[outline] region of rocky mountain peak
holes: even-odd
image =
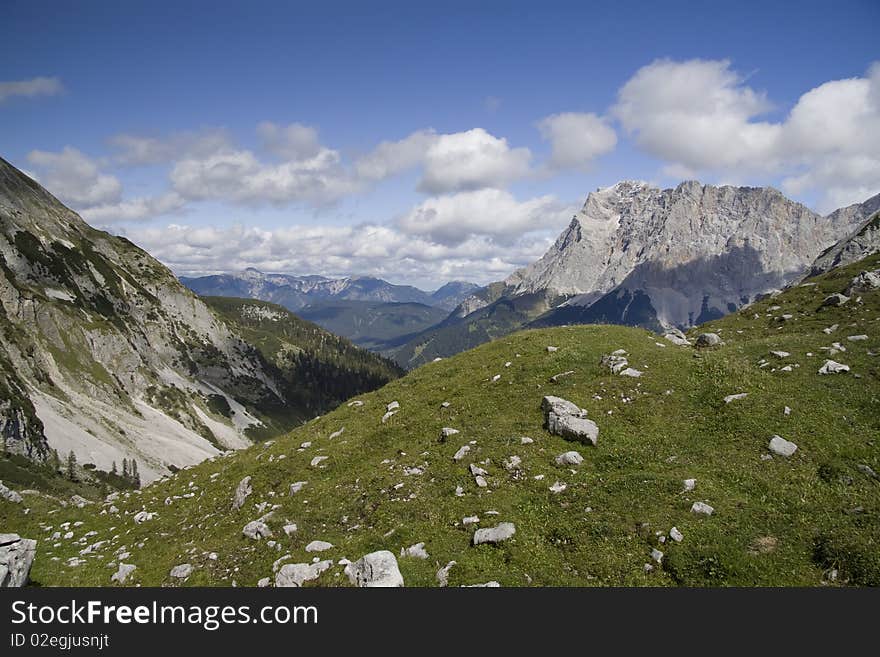
[[[817,255],[858,226],[855,216],[824,217],[789,199],[773,188],[714,186],[691,180],[663,190],[642,181],[624,181],[590,194],[580,212],[541,259],[505,280],[513,296],[541,292],[551,296],[576,297],[568,302],[587,306],[613,291],[642,291],[649,297],[659,324],[689,326],[708,310],[722,314],[770,290],[781,287],[801,276]]]

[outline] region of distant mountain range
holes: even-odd
[[[294,312],[307,305],[314,305],[324,302],[349,301],[361,301],[377,303],[415,303],[451,311],[480,286],[464,282],[450,282],[433,292],[427,292],[411,286],[392,284],[381,279],[369,277],[350,277],[334,279],[317,276],[298,276],[286,274],[267,274],[249,267],[244,272],[196,277],[181,277],[181,282],[199,295],[236,297],[258,299],[279,304]]]

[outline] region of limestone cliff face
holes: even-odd
[[[222,450],[250,444],[244,430],[260,423],[258,410],[263,403],[280,401],[277,386],[256,353],[160,263],[128,241],[91,228],[33,180],[0,159],[0,419],[5,450],[43,460],[51,447],[63,455],[74,450],[80,463],[93,463],[102,470],[125,458],[137,458],[144,482],[168,471],[169,464],[178,467],[197,462]],[[210,400],[223,396],[234,413],[227,417],[211,412]]]
[[[571,313],[573,307],[584,309],[602,303],[602,321],[612,321],[638,297],[642,306],[649,304],[658,325],[687,326],[733,310],[760,295],[798,279],[821,252],[855,229],[859,218],[851,214],[835,214],[824,217],[787,198],[774,189],[704,185],[690,180],[665,191],[644,183],[627,181],[590,194],[585,204],[553,246],[540,260],[505,280],[513,296],[541,291],[570,298],[565,305],[566,322],[578,320]]]
[[[821,254],[812,265],[811,273],[819,274],[838,266],[849,264],[880,251],[880,201],[880,193],[864,202],[842,208],[829,215],[829,219],[841,225],[856,225],[855,230]]]

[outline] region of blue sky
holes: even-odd
[[[92,223],[136,240],[179,273],[241,269],[244,265],[297,273],[372,274],[433,288],[449,278],[495,281],[540,255],[591,190],[624,179],[642,179],[667,187],[689,177],[716,183],[773,185],[823,212],[880,192],[880,72],[875,67],[880,6],[876,1],[824,2],[402,3],[43,2],[5,2],[0,87],[0,155],[29,172]]]

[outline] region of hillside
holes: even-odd
[[[14,481],[45,480],[74,454],[77,464],[69,478],[114,481],[110,475],[125,462],[136,461],[141,482],[147,482],[173,470],[287,430],[344,399],[344,393],[371,389],[390,379],[387,369],[377,379],[376,371],[356,370],[340,374],[323,388],[304,382],[293,384],[290,376],[299,370],[284,370],[273,364],[189,290],[163,265],[126,239],[94,229],[26,175],[0,159],[0,431],[3,437],[0,474]],[[312,369],[323,374],[322,364],[336,372],[340,354],[329,353],[335,344],[351,355],[351,347],[327,335]],[[286,396],[307,386],[311,392]]]
[[[418,303],[395,303],[340,300],[313,303],[299,309],[297,313],[303,318],[313,322],[333,333],[345,337],[361,347],[383,354],[389,353],[413,336],[443,321],[449,313],[442,309]]]
[[[276,417],[287,414],[290,422],[298,423],[334,408],[344,401],[356,395],[373,390],[398,377],[403,373],[394,363],[355,346],[348,341],[296,316],[281,306],[256,300],[221,297],[203,297],[204,301],[249,344],[254,346],[272,367],[274,379],[280,382],[280,389],[285,400],[275,412]]]
[[[880,585],[880,313],[880,289],[849,290],[851,280],[865,270],[880,270],[880,256],[873,256],[751,305],[689,333],[715,332],[725,344],[703,349],[675,345],[643,329],[615,326],[574,326],[520,332],[417,370],[276,440],[194,466],[143,489],[80,509],[32,492],[20,504],[0,501],[0,528],[39,540],[31,578],[41,585],[112,585],[111,576],[125,563],[126,585],[255,585],[298,581],[329,586],[348,585],[342,565],[373,551],[412,549],[397,560],[406,585],[438,586],[437,570],[444,569],[450,586],[497,582],[504,586],[580,585],[691,586],[742,585]],[[564,439],[544,430],[542,396],[555,394],[585,409],[599,431],[596,446]],[[599,362],[621,348],[640,378],[613,374]],[[516,532],[495,544],[473,545],[477,528],[507,527],[512,522]],[[798,446],[790,457],[767,451],[774,434]],[[850,367],[847,373],[821,375],[818,371],[829,358]],[[830,294],[848,293],[843,305],[822,305]]]

